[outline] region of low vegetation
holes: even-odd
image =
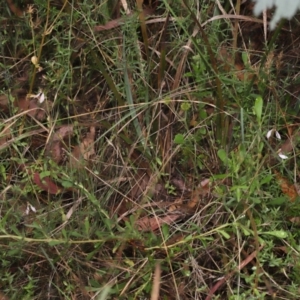
[[[299,18],[281,22],[272,33],[266,26],[272,12],[268,10],[264,16],[253,17],[251,1],[136,1],[51,0],[17,1],[7,0],[0,3],[0,107],[1,111],[0,136],[0,299],[253,299],[298,299],[300,290],[299,255],[300,224],[298,151],[299,75]]]

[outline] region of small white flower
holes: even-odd
[[[275,129],[274,128],[270,130],[269,130],[266,135],[267,139],[271,139],[270,138],[274,133],[275,131],[275,135],[277,139],[281,140],[281,136],[279,132]]]
[[[36,208],[30,204],[29,203],[30,208],[32,211],[32,212],[36,213]]]
[[[38,93],[39,94],[30,94],[29,97],[31,98],[38,99],[38,100],[40,104],[44,102],[46,98],[46,97],[42,90],[40,89]]]
[[[36,208],[29,203],[27,203],[27,206],[25,212],[26,215],[29,215],[30,211],[30,210],[35,213],[36,213]]]
[[[281,140],[281,136],[279,132],[275,130],[275,134],[277,138],[277,139]]]
[[[281,149],[280,152],[278,154],[279,157],[284,160],[289,158],[287,157],[289,156],[287,156],[281,152]]]
[[[266,136],[268,140],[271,136],[273,132],[273,129],[272,129],[268,131],[266,135]]]
[[[41,91],[38,95],[38,99],[39,103],[43,103],[44,102],[46,98],[44,93],[42,92]]]

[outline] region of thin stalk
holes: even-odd
[[[284,20],[282,20],[276,29],[275,33],[274,33],[266,50],[261,60],[261,62],[259,68],[259,73],[258,71],[259,77],[260,77],[262,70],[266,62],[268,56],[271,50],[271,49],[279,35],[284,23]],[[254,83],[257,78],[257,76],[253,76],[249,84],[247,89],[245,91],[245,95],[247,96],[251,93],[251,89],[253,88]]]
[[[209,56],[212,68],[215,76],[216,92],[217,99],[216,100],[216,107],[218,111],[216,122],[216,137],[223,147],[225,147],[226,141],[226,135],[223,129],[225,125],[224,106],[224,100],[221,87],[221,81],[218,75],[217,61],[214,54],[208,38],[204,30],[198,20],[195,14],[188,5],[186,0],[182,0],[184,4],[189,11],[193,20],[194,20],[198,27],[200,32]],[[194,44],[197,45],[196,41],[194,39]]]
[[[103,64],[96,54],[94,50],[91,50],[90,54],[91,52],[92,57],[106,81],[109,87],[113,93],[117,101],[119,106],[123,106],[125,104],[123,99],[122,98],[122,97],[118,91],[116,86],[113,81],[110,75],[107,73],[105,68]]]

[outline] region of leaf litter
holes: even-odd
[[[107,209],[111,209],[110,214],[118,216],[117,223],[134,219],[133,226],[142,232],[158,232],[164,224],[173,225],[179,223],[196,214],[206,203],[208,198],[214,197],[214,187],[210,179],[210,173],[193,178],[193,183],[182,180],[178,174],[176,178],[169,180],[175,191],[175,196],[170,194],[166,187],[164,179],[158,177],[153,170],[151,159],[144,157],[142,150],[138,155],[139,160],[131,155],[129,149],[133,143],[128,142],[126,146],[121,146],[120,153],[116,154],[111,151],[101,151],[103,146],[97,139],[100,130],[100,136],[105,132],[106,138],[112,141],[115,150],[119,147],[118,142],[113,135],[125,132],[126,137],[131,138],[130,128],[110,130],[111,125],[119,122],[118,116],[112,117],[115,113],[111,107],[98,117],[101,121],[95,126],[93,117],[86,125],[78,124],[74,125],[58,123],[54,127],[48,128],[47,118],[52,114],[53,102],[40,90],[37,94],[28,96],[15,92],[15,100],[12,105],[21,116],[29,116],[29,124],[33,120],[35,125],[45,127],[38,129],[34,128],[31,133],[36,136],[46,132],[45,143],[40,142],[40,149],[32,149],[32,157],[26,156],[26,164],[22,164],[22,170],[27,172],[32,181],[43,193],[34,196],[43,198],[47,193],[49,207],[59,199],[67,202],[68,192],[72,192],[71,208],[61,213],[66,220],[61,228],[72,222],[79,210],[79,205],[83,205],[86,198],[79,195],[79,190],[66,188],[61,181],[61,174],[54,176],[44,176],[43,165],[39,162],[41,156],[47,164],[51,160],[53,169],[57,168],[67,173],[71,170],[79,170],[79,175],[88,169],[92,178],[105,178],[95,188],[95,193],[102,189],[102,184],[109,188],[111,193],[110,202]],[[161,159],[163,165],[161,169],[171,177],[175,174],[176,159],[172,160],[172,135],[176,128],[174,116],[166,114],[168,130],[159,132],[156,155]],[[220,48],[218,55],[220,61],[227,72],[233,71],[239,81],[249,81],[257,74],[257,70],[253,67],[246,66],[236,60],[225,48]],[[182,49],[187,50],[180,62],[176,72],[175,80],[170,80],[169,76],[159,79],[161,87],[173,86],[175,90],[180,90],[188,53],[196,53],[190,40]],[[232,272],[228,272],[218,283],[213,283],[213,271],[210,271],[211,276],[208,281],[211,287],[208,291],[208,300],[212,297],[223,284],[255,258],[258,252],[254,251]],[[5,122],[1,130],[0,149],[14,149],[9,147],[17,140],[14,136],[14,120]],[[279,172],[275,170],[275,176],[282,191],[291,201],[295,201],[297,192],[291,183]],[[97,25],[93,30],[99,33],[120,27],[126,20],[122,18],[114,18],[103,25]],[[296,148],[292,137],[282,144],[279,153],[286,156]],[[5,112],[10,111],[12,102],[6,95],[0,95],[0,108]],[[7,1],[12,12],[18,16],[24,15],[24,11],[20,11],[11,1]],[[215,113],[214,98],[209,106],[211,110],[206,112],[208,117]],[[199,122],[198,117],[193,119],[189,125],[196,128]],[[106,282],[111,279],[98,274],[99,282]],[[29,214],[34,212],[35,207],[27,203]],[[102,119],[108,120],[109,126],[101,126]],[[162,53],[164,40],[157,50],[158,54]],[[98,162],[102,160],[110,163],[110,168]],[[170,246],[178,241],[169,239],[166,244]],[[163,19],[166,29],[170,17]],[[125,203],[119,211],[114,209],[121,203]],[[193,38],[198,34],[197,25],[194,29]],[[86,226],[86,234],[88,239],[89,225],[87,221]],[[121,251],[120,258],[126,257],[126,252]],[[170,111],[175,112],[175,105],[170,105]],[[141,113],[138,120],[142,125],[143,117]],[[95,254],[93,265],[99,263]],[[91,90],[95,89],[95,85],[86,87]],[[87,113],[88,117],[92,115],[92,110]],[[203,278],[203,286],[208,285]],[[84,288],[82,294],[88,296]],[[81,41],[85,44],[83,38],[77,37]],[[277,131],[271,133],[278,137]],[[144,11],[145,16],[152,16]],[[100,103],[102,97],[97,95]],[[78,277],[75,281],[82,283]],[[153,23],[161,21],[153,19]],[[75,254],[80,256],[80,250]],[[198,271],[203,267],[198,265]],[[191,174],[196,170],[190,169]],[[232,184],[228,181],[227,187]],[[158,298],[157,291],[154,297]],[[66,197],[61,196],[66,192]],[[216,258],[211,258],[214,263]],[[125,268],[128,273],[130,268]],[[142,247],[145,242],[141,241]],[[170,65],[174,68],[172,61]],[[94,216],[92,221],[96,222]],[[180,240],[185,237],[181,235]],[[83,186],[82,191],[87,187]],[[149,136],[153,133],[149,131]]]
[[[192,215],[196,210],[198,205],[203,205],[205,198],[211,196],[210,191],[210,179],[204,179],[199,185],[199,187],[194,190],[190,193],[189,198],[178,198],[173,201],[169,206],[163,216],[159,215],[155,215],[152,217],[146,216],[141,218],[136,221],[135,226],[141,231],[154,231],[161,227],[164,223],[169,225],[175,222],[177,222],[187,217]],[[167,203],[160,203],[166,207]]]

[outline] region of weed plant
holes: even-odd
[[[145,1],[144,5],[155,10],[150,14],[141,15],[141,1],[36,1],[30,5],[25,1],[1,1],[0,106],[1,110],[0,137],[0,299],[263,299],[298,299],[300,285],[299,270],[299,200],[293,188],[298,179],[297,140],[293,138],[293,145],[275,139],[278,134],[287,141],[296,135],[297,116],[290,107],[297,104],[289,91],[293,82],[298,83],[298,66],[280,69],[282,64],[289,65],[288,48],[277,49],[275,41],[281,38],[280,29],[265,44],[261,43],[262,52],[251,51],[250,34],[243,26],[255,26],[254,22],[242,22],[240,28],[237,19],[215,18],[221,15],[219,1]],[[38,99],[38,106],[46,114],[42,117],[28,113],[30,99]],[[229,15],[243,8],[238,0],[234,8],[228,5],[224,8]],[[267,139],[266,134],[273,129],[272,136]],[[47,97],[41,102],[41,93]]]

